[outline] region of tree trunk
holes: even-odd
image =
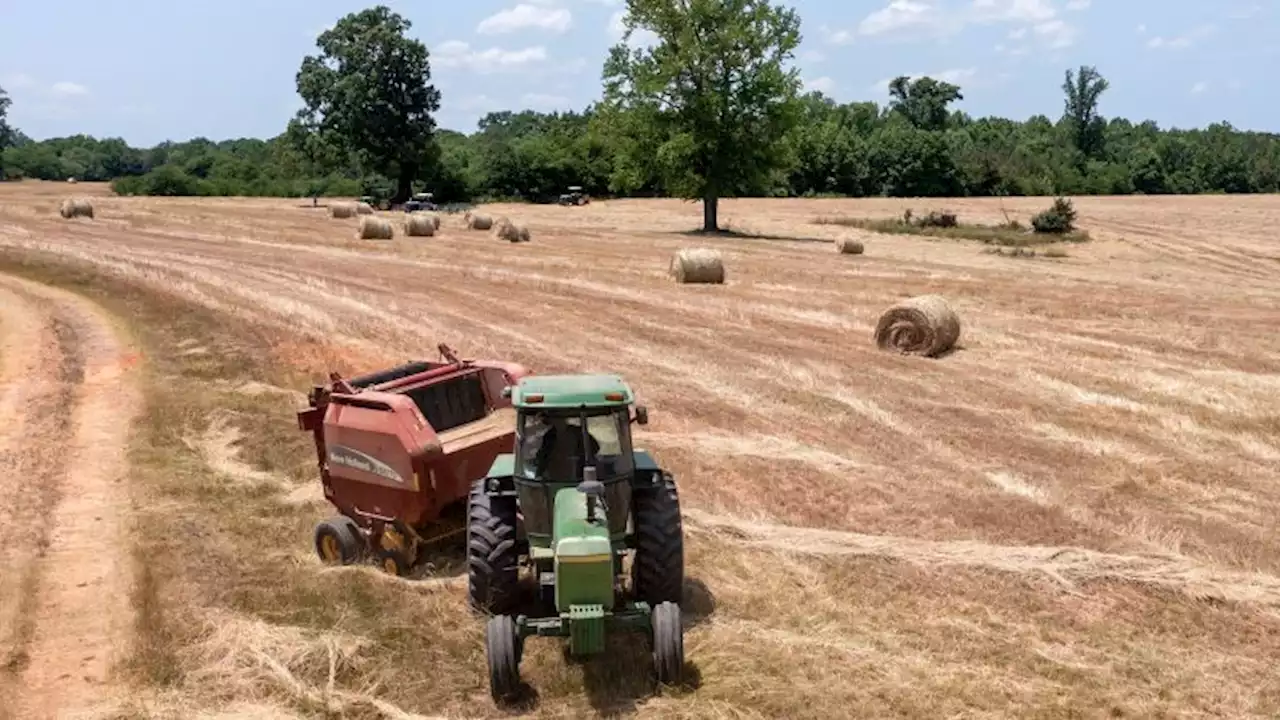
[[[401,164],[398,180],[398,184],[395,196],[391,201],[392,204],[401,204],[409,200],[412,195],[412,182],[417,173],[417,165],[407,164]]]
[[[716,232],[719,230],[718,225],[718,197],[712,194],[710,194],[704,197],[704,221],[703,232]]]

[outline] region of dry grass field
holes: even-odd
[[[539,371],[619,371],[634,385],[653,418],[637,435],[678,478],[687,520],[686,656],[697,671],[687,688],[653,691],[644,652],[618,639],[604,662],[568,665],[551,640],[529,640],[522,670],[539,697],[516,714],[533,717],[1275,717],[1280,711],[1280,337],[1280,197],[1078,198],[1079,224],[1095,238],[1058,258],[997,256],[971,242],[876,234],[814,222],[821,216],[897,216],[904,210],[954,209],[965,223],[1026,219],[1048,200],[735,200],[722,203],[722,220],[746,238],[695,237],[701,206],[674,200],[597,202],[585,207],[490,206],[530,228],[533,242],[510,245],[447,216],[435,238],[405,238],[398,214],[395,240],[356,240],[355,224],[297,200],[115,198],[101,185],[0,184],[0,718],[50,717],[96,706],[102,718],[504,717],[488,698],[481,623],[464,609],[465,577],[448,556],[410,581],[367,568],[323,569],[310,547],[313,524],[330,513],[319,491],[313,447],[292,418],[310,384],[332,369],[350,373],[425,355],[445,341],[467,356],[517,360]],[[935,360],[880,353],[871,338],[879,313],[901,298],[930,292],[947,296],[964,322],[958,351]],[[671,252],[693,244],[719,248],[727,263],[727,284],[675,286],[665,275]],[[62,220],[56,205],[71,193],[93,196],[96,219]],[[837,256],[830,241],[846,233],[864,241],[865,255]]]

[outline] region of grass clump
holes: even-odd
[[[985,244],[1007,247],[1023,247],[1063,242],[1083,242],[1090,239],[1088,233],[1075,228],[1076,213],[1069,199],[1058,197],[1050,208],[1032,217],[1030,230],[1013,218],[996,225],[960,223],[956,213],[932,211],[917,217],[909,207],[900,217],[875,219],[840,217],[818,217],[815,223],[853,227],[880,233],[913,235],[926,237],[975,240]]]

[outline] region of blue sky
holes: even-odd
[[[1023,119],[1039,112],[1056,118],[1062,110],[1060,86],[1065,68],[1093,63],[1112,83],[1100,106],[1103,114],[1186,128],[1225,120],[1240,128],[1280,131],[1280,100],[1263,68],[1280,66],[1280,3],[1268,0],[796,0],[804,39],[795,59],[808,85],[843,101],[883,99],[885,80],[897,74],[927,74],[960,84],[966,99],[958,106],[975,115],[992,114]],[[136,146],[200,136],[218,138],[277,135],[299,105],[293,79],[303,56],[314,50],[314,36],[342,15],[377,3],[333,0],[210,1],[0,0],[0,84],[12,97],[10,123],[37,139],[80,133],[122,137]],[[463,3],[394,0],[386,3],[413,22],[412,33],[431,49],[434,77],[443,95],[440,126],[471,132],[481,114],[494,109],[576,109],[599,97],[601,62],[618,35],[617,17],[624,0],[479,0]]]

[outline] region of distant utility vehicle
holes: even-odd
[[[571,205],[578,206],[590,203],[589,197],[583,191],[582,186],[570,186],[567,193],[559,195],[558,203],[561,205]]]
[[[433,200],[433,193],[424,192],[413,195],[411,199],[404,204],[403,208],[406,213],[418,211],[436,211],[438,207]]]

